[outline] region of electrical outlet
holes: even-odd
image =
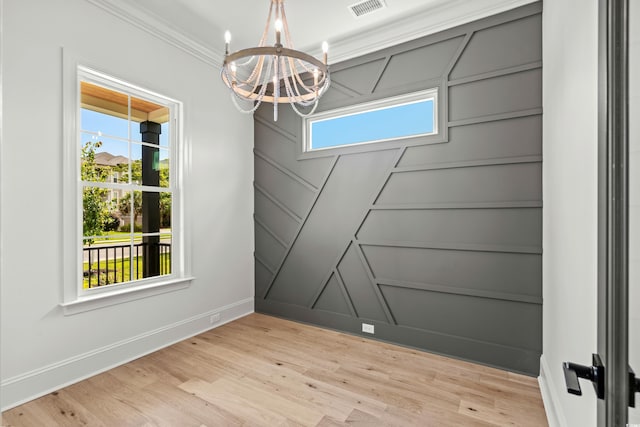
[[[368,333],[370,334],[374,334],[374,325],[370,324],[362,323],[362,332]]]
[[[217,313],[210,316],[210,323],[213,324],[219,321],[220,319],[220,313]]]

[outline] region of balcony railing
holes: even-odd
[[[143,242],[132,245],[116,245],[87,247],[83,247],[84,257],[84,288],[91,288],[136,280],[146,277],[152,277],[171,274],[171,243],[149,243]],[[145,257],[159,257],[154,271],[145,273],[144,262]]]

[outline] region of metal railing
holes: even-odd
[[[87,247],[83,248],[84,286],[90,288],[141,279],[145,277],[143,265],[145,257],[155,256],[160,258],[157,266],[159,271],[153,272],[149,276],[167,275],[171,273],[171,243],[149,243],[144,242],[133,244]],[[155,247],[158,251],[151,251]]]

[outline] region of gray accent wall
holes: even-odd
[[[256,311],[271,314],[532,375],[538,375],[542,336],[542,254],[541,3],[536,3],[332,66],[332,86],[320,102],[319,112],[435,87],[439,88],[440,135],[435,143],[428,138],[399,140],[394,144],[360,146],[357,152],[327,150],[317,157],[301,156],[303,121],[286,106],[281,106],[279,122],[273,122],[271,105],[263,106],[255,113],[255,255]],[[375,324],[375,336],[361,333],[361,323]]]

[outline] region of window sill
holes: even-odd
[[[158,283],[107,292],[86,297],[79,297],[75,300],[59,304],[63,309],[64,316],[73,315],[109,306],[149,297],[186,288],[190,286],[193,277],[183,277]]]

